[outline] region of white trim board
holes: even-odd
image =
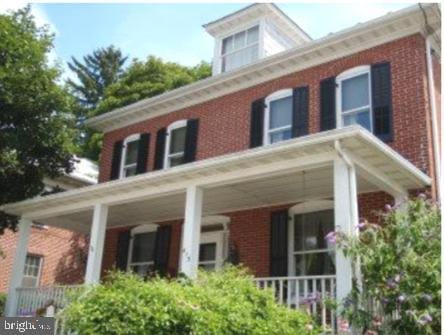
[[[378,166],[378,173],[388,180],[392,180],[406,189],[420,188],[430,185],[431,179],[399,154],[363,128],[356,125],[309,135],[265,146],[198,161],[167,169],[156,171],[38,198],[0,206],[0,209],[8,213],[36,220],[64,214],[89,210],[96,204],[114,205],[128,203],[139,200],[165,196],[173,194],[183,194],[187,187],[195,185],[210,189],[222,185],[272,176],[278,174],[308,169],[331,163],[335,157],[334,141],[341,141],[343,147],[370,166]]]

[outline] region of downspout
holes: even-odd
[[[427,14],[421,4],[418,4],[423,14],[424,18],[424,24],[426,35],[426,53],[428,88],[430,104],[431,115],[432,131],[432,139],[434,162],[435,175],[436,195],[438,202],[441,198],[441,168],[440,164],[441,160],[440,158],[439,137],[438,120],[437,115],[435,93],[435,86],[433,72],[432,52],[431,41],[434,32],[428,23]]]
[[[438,202],[441,198],[441,168],[440,164],[441,160],[440,158],[439,139],[438,121],[437,114],[435,94],[435,88],[433,68],[432,55],[432,51],[431,42],[432,34],[428,34],[426,38],[426,49],[427,67],[428,87],[430,104],[431,114],[432,132],[432,136],[434,159],[434,164],[436,179],[435,183],[436,185],[436,194]]]

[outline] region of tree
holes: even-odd
[[[117,82],[108,86],[105,90],[103,99],[98,103],[97,108],[90,110],[89,116],[99,115],[120,107],[133,103],[142,99],[154,96],[175,88],[189,84],[207,77],[211,75],[211,67],[208,63],[203,62],[193,67],[189,67],[170,62],[166,62],[159,58],[150,55],[145,62],[135,59]],[[94,160],[98,160],[99,155],[102,142],[102,134],[89,130],[85,130],[86,139],[82,147],[82,156],[90,158]]]
[[[56,84],[60,74],[59,69],[48,64],[47,56],[52,47],[53,37],[48,31],[47,27],[37,27],[30,12],[30,6],[8,14],[0,15],[0,169],[0,204],[18,201],[35,196],[43,190],[43,176],[53,178],[72,170],[73,159],[71,153],[73,149],[72,139],[75,135],[73,119],[69,113],[73,103],[69,93]],[[17,219],[0,212],[0,234],[7,228],[15,229]]]
[[[73,91],[82,107],[87,110],[94,109],[103,97],[105,89],[110,85],[116,82],[123,73],[123,66],[127,59],[127,56],[123,56],[122,51],[112,45],[106,48],[97,49],[90,54],[83,57],[83,63],[72,57],[72,63],[68,62],[68,66],[77,76],[79,83],[69,79],[67,82]]]
[[[363,334],[439,334],[441,326],[441,299],[440,258],[441,240],[440,225],[441,221],[440,210],[436,203],[426,199],[426,195],[422,194],[417,198],[408,202],[399,208],[392,208],[388,204],[382,218],[382,224],[373,224],[363,221],[357,227],[360,231],[359,238],[335,233],[329,233],[328,238],[336,241],[347,256],[351,257],[355,268],[360,268],[362,275],[362,286],[356,284],[351,294],[340,306],[344,316],[356,330],[361,330]]]
[[[202,62],[196,66],[192,67],[183,66],[172,62],[166,62],[159,58],[150,55],[145,62],[135,59],[125,72],[120,80],[108,87],[105,91],[104,98],[92,112],[91,115],[99,115],[120,107],[130,104],[145,98],[151,97],[205,78],[211,75],[211,67],[207,62]]]

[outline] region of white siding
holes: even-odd
[[[285,36],[273,23],[268,20],[265,20],[264,23],[263,49],[263,53],[264,57],[265,57],[281,52],[294,46],[290,39]]]

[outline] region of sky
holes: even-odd
[[[55,48],[49,57],[53,61],[58,61],[65,70],[65,77],[73,76],[65,64],[73,57],[80,58],[98,48],[113,44],[118,47],[130,58],[144,59],[149,55],[155,55],[169,61],[173,61],[185,65],[195,65],[203,60],[211,61],[213,50],[213,39],[201,26],[206,23],[247,6],[249,3],[196,3],[192,4],[152,3],[109,4],[103,3],[33,3],[32,10],[38,24],[48,24],[55,35]],[[335,4],[327,3],[278,3],[280,8],[315,40],[326,35],[385,14],[408,6],[413,3],[372,3],[364,2]],[[0,13],[21,6],[24,2],[0,0]]]

